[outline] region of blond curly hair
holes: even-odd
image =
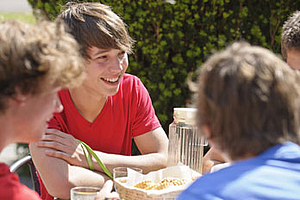
[[[51,87],[55,86],[59,86],[64,88],[76,86],[81,83],[85,76],[83,63],[76,40],[69,34],[65,30],[61,22],[53,22],[43,21],[35,25],[28,24],[17,20],[0,21],[0,108],[0,112],[4,111],[6,107],[6,98],[13,98],[16,93],[16,87],[23,94],[36,94],[45,91]]]

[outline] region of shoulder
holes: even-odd
[[[201,177],[196,180],[183,192],[182,192],[180,200],[183,199],[194,199],[192,197],[202,196],[204,200],[205,199],[211,199],[211,197],[216,197],[224,193],[228,194],[234,192],[235,188],[237,191],[240,186],[240,183],[245,183],[244,178],[248,176],[243,173],[251,171],[251,166],[244,165],[244,162],[224,168],[212,173],[205,174]]]
[[[135,85],[138,84],[142,84],[141,80],[136,76],[131,74],[126,74],[128,73],[124,74],[122,82],[122,84],[131,84]]]
[[[19,188],[16,193],[15,191],[14,197],[15,199],[20,200],[26,200],[30,199],[31,200],[41,200],[38,194],[34,191],[28,188],[27,186],[20,184]]]
[[[121,85],[121,90],[123,90],[127,92],[138,93],[145,93],[147,90],[145,86],[144,86],[142,82],[137,76],[129,74],[124,74]]]
[[[0,199],[10,199],[14,200],[15,199],[22,200],[29,199],[34,200],[38,200],[40,199],[37,193],[19,182],[18,176],[14,173],[10,172],[8,166],[1,164],[0,167],[1,171],[0,176],[0,188],[1,186],[0,195]]]

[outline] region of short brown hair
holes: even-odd
[[[69,31],[75,38],[81,46],[81,52],[84,57],[89,59],[88,50],[93,46],[104,49],[120,49],[125,51],[131,54],[133,41],[127,32],[126,25],[118,15],[113,12],[109,6],[100,3],[92,2],[77,3],[73,2],[69,2],[62,8],[64,9],[58,17],[58,19],[63,19],[67,26]]]
[[[74,38],[64,30],[62,23],[46,22],[41,22],[37,25],[32,25],[16,20],[0,21],[0,109],[0,113],[6,110],[6,98],[14,98],[16,86],[22,94],[37,94],[46,90],[51,86],[72,87],[78,85],[84,79],[84,66],[79,51],[78,45]]]
[[[233,159],[242,158],[247,155],[257,155],[274,145],[287,141],[300,142],[299,136],[300,86],[300,78],[299,73],[288,67],[288,65],[267,49],[255,46],[251,46],[247,43],[234,43],[223,51],[215,54],[209,58],[201,68],[197,85],[199,89],[196,97],[197,101],[198,115],[197,122],[199,127],[206,125],[211,129],[211,138],[219,145],[220,149],[227,153]]]
[[[287,58],[287,50],[291,48],[294,48],[300,51],[300,11],[297,11],[293,13],[284,24],[283,27],[282,31],[281,44],[281,49],[282,55],[285,61]]]

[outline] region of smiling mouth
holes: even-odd
[[[115,77],[117,78],[100,78],[103,80],[111,83],[115,83],[118,82],[119,78],[120,77]]]

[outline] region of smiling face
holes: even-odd
[[[87,73],[87,77],[82,86],[100,95],[107,96],[111,96],[117,93],[118,91],[121,80],[128,67],[128,57],[126,52],[122,50],[116,49],[103,49],[95,47],[91,47],[88,52],[91,59],[86,60],[85,64]]]

